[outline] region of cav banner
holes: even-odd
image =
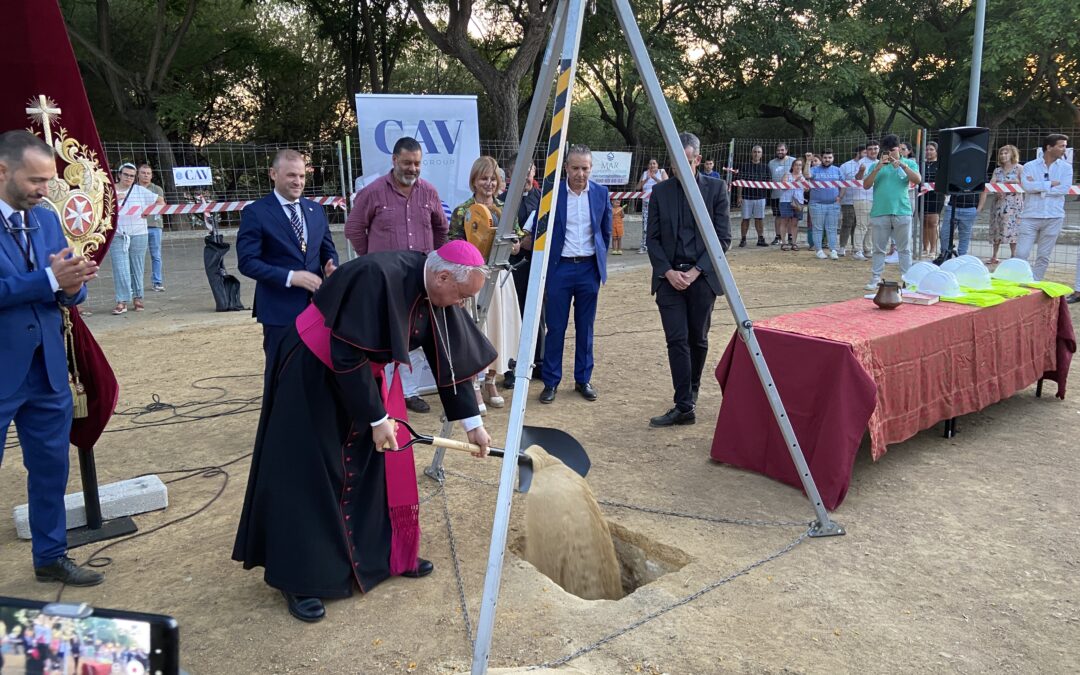
[[[393,146],[400,137],[410,136],[415,138],[424,150],[421,177],[435,186],[442,201],[451,209],[470,197],[469,174],[473,163],[480,155],[477,103],[474,96],[356,94],[356,103],[360,149],[364,176],[382,175],[390,171]]]
[[[599,184],[620,186],[628,183],[630,179],[632,153],[628,152],[600,151],[592,151],[593,162],[590,179]]]

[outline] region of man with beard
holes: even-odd
[[[417,251],[427,254],[447,243],[449,224],[436,188],[430,183],[420,178],[422,163],[422,148],[415,138],[403,137],[396,142],[393,148],[391,172],[364,188],[357,196],[345,226],[345,236],[359,256],[382,251]],[[420,372],[424,365],[423,354],[415,351],[402,374],[407,407],[414,412],[427,413],[431,408],[419,394]]]
[[[415,466],[411,450],[397,450],[410,436],[389,418],[406,416],[399,373],[391,376],[386,365],[408,363],[410,350],[423,349],[436,374],[439,394],[448,420],[461,420],[469,440],[485,453],[490,439],[483,426],[469,379],[495,360],[495,351],[459,304],[479,291],[485,281],[484,258],[471,243],[454,240],[436,252],[394,251],[364,255],[343,265],[323,285],[276,350],[257,433],[245,502],[232,557],[246,567],[264,566],[264,581],[284,594],[290,614],[305,622],[319,621],[326,615],[322,599],[350,597],[356,585],[365,593],[390,576],[421,577],[431,573],[434,564],[418,557],[420,536]]]

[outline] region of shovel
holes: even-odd
[[[523,426],[520,447],[524,449],[534,445],[539,446],[552,456],[558,459],[582,477],[586,476],[591,466],[591,462],[585,450],[579,442],[566,432],[558,429],[539,427]],[[401,445],[400,449],[409,448],[416,444],[430,445],[449,449],[474,453],[479,452],[479,446],[466,442],[452,439],[420,434],[405,421],[395,418],[394,421],[408,430],[412,438],[408,443]],[[534,471],[531,457],[522,450],[518,456],[518,492],[527,493],[531,485]],[[505,449],[489,446],[487,454],[497,457],[504,457]]]

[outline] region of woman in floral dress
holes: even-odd
[[[992,244],[992,254],[987,263],[994,264],[1000,262],[997,257],[1000,245],[1004,242],[1009,244],[1011,257],[1015,257],[1018,236],[1020,215],[1023,209],[1023,193],[993,193],[994,203],[990,218],[989,236]],[[1016,146],[1006,145],[997,150],[998,165],[993,172],[991,184],[1020,184],[1019,152]],[[983,192],[980,196],[979,208],[981,209],[989,193]]]

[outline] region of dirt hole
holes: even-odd
[[[621,584],[624,596],[631,594],[638,588],[654,582],[669,573],[679,570],[691,561],[690,556],[680,549],[656,541],[642,534],[624,527],[610,520],[606,520],[612,539],[620,568]],[[524,560],[526,537],[522,535],[515,539],[509,547],[514,554]]]

